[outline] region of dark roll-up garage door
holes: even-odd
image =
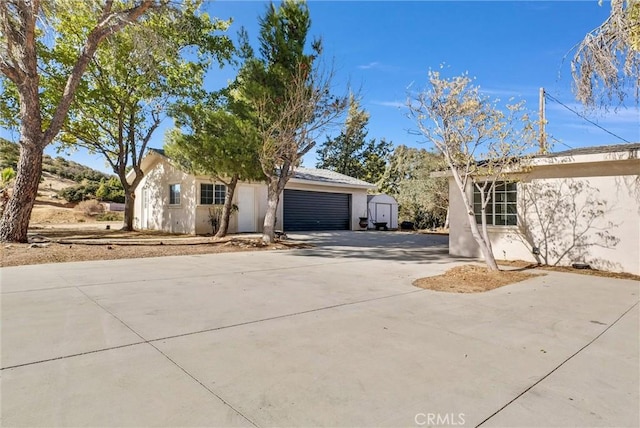
[[[337,230],[350,230],[350,194],[332,193],[292,190],[284,190],[283,210],[284,212],[284,231],[314,231]]]

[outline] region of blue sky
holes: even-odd
[[[575,110],[584,112],[571,93],[570,56],[563,60],[574,45],[606,19],[609,13],[609,5],[605,2],[600,7],[597,0],[544,2],[504,1],[441,2],[423,1],[400,2],[396,1],[309,1],[312,23],[311,34],[323,38],[325,60],[334,63],[336,92],[345,92],[348,84],[360,91],[363,107],[370,113],[369,138],[384,138],[398,144],[429,148],[429,144],[420,142],[420,137],[409,133],[415,126],[406,116],[407,87],[422,88],[426,86],[428,70],[446,64],[445,75],[452,76],[468,72],[487,95],[505,100],[511,97],[525,99],[530,110],[538,112],[538,89],[543,86],[549,94]],[[554,150],[596,145],[616,144],[622,141],[583,120],[558,104],[547,101],[547,132],[555,139]],[[240,26],[245,26],[254,42],[258,32],[258,17],[263,14],[267,3],[252,1],[215,1],[204,5],[210,15],[226,19],[232,17],[234,21],[230,30],[233,37]],[[615,112],[587,112],[588,118],[630,142],[640,141],[638,109],[623,109]],[[210,89],[218,89],[235,76],[235,70],[228,68],[209,72],[207,84]],[[104,170],[104,163],[99,157],[77,152],[70,155],[73,160]],[[152,146],[161,148],[164,130],[171,126],[170,121],[157,134]],[[316,161],[314,151],[304,158],[304,166],[314,166]]]

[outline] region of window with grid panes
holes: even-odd
[[[214,194],[214,204],[219,205],[223,205],[225,201],[226,191],[226,186],[217,184],[215,185]]]
[[[487,205],[485,214],[487,225],[496,226],[513,226],[517,225],[517,183],[513,182],[496,182],[494,188],[489,192],[490,200]],[[481,196],[480,191],[474,184],[473,204],[474,212],[477,224],[481,224]]]
[[[214,198],[214,185],[207,183],[200,183],[200,205],[209,205],[213,204]]]

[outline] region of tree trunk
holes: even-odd
[[[269,181],[268,186],[268,192],[267,209],[263,226],[262,242],[266,244],[270,244],[274,242],[275,238],[275,227],[277,211],[277,208],[281,191],[279,184],[282,178],[278,177]]]
[[[488,235],[485,230],[484,237],[480,232],[477,224],[475,219],[475,215],[471,212],[472,213],[468,213],[468,218],[472,234],[480,249],[489,270],[495,271],[499,271],[499,268],[495,259],[491,246],[490,240],[488,239]]]
[[[466,188],[463,181],[456,170],[450,162],[449,166],[461,196],[464,206],[467,210],[467,217],[473,237],[477,243],[483,255],[485,261],[489,270],[495,271],[499,271],[491,246],[491,244],[486,231],[486,226],[483,230],[484,232],[484,236],[480,234],[473,210],[473,206],[470,202],[466,192]],[[482,213],[483,223],[485,220],[485,212],[483,209]]]
[[[0,242],[27,242],[27,235],[29,222],[31,214],[36,198],[42,170],[43,149],[32,142],[21,142],[20,147],[20,155],[17,167],[17,173],[12,195],[5,207],[0,225]]]
[[[220,224],[217,232],[215,235],[216,238],[220,238],[225,237],[228,231],[229,221],[232,209],[232,205],[233,198],[238,181],[238,175],[233,175],[231,181],[226,185],[227,189],[225,196],[225,200],[221,215]]]
[[[120,168],[116,169],[115,171],[119,178],[124,190],[125,196],[124,219],[122,231],[134,231],[135,200],[135,191],[142,180],[144,175],[140,169],[136,166],[134,166],[135,175],[131,184],[127,180],[124,165],[125,164],[119,163]]]
[[[123,226],[121,230],[126,231],[133,231],[134,229],[133,223],[134,219],[135,195],[135,189],[130,188],[125,191],[125,196],[124,219]]]

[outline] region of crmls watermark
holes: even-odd
[[[414,420],[417,426],[422,426],[461,426],[465,425],[465,413],[433,413],[416,413]]]

